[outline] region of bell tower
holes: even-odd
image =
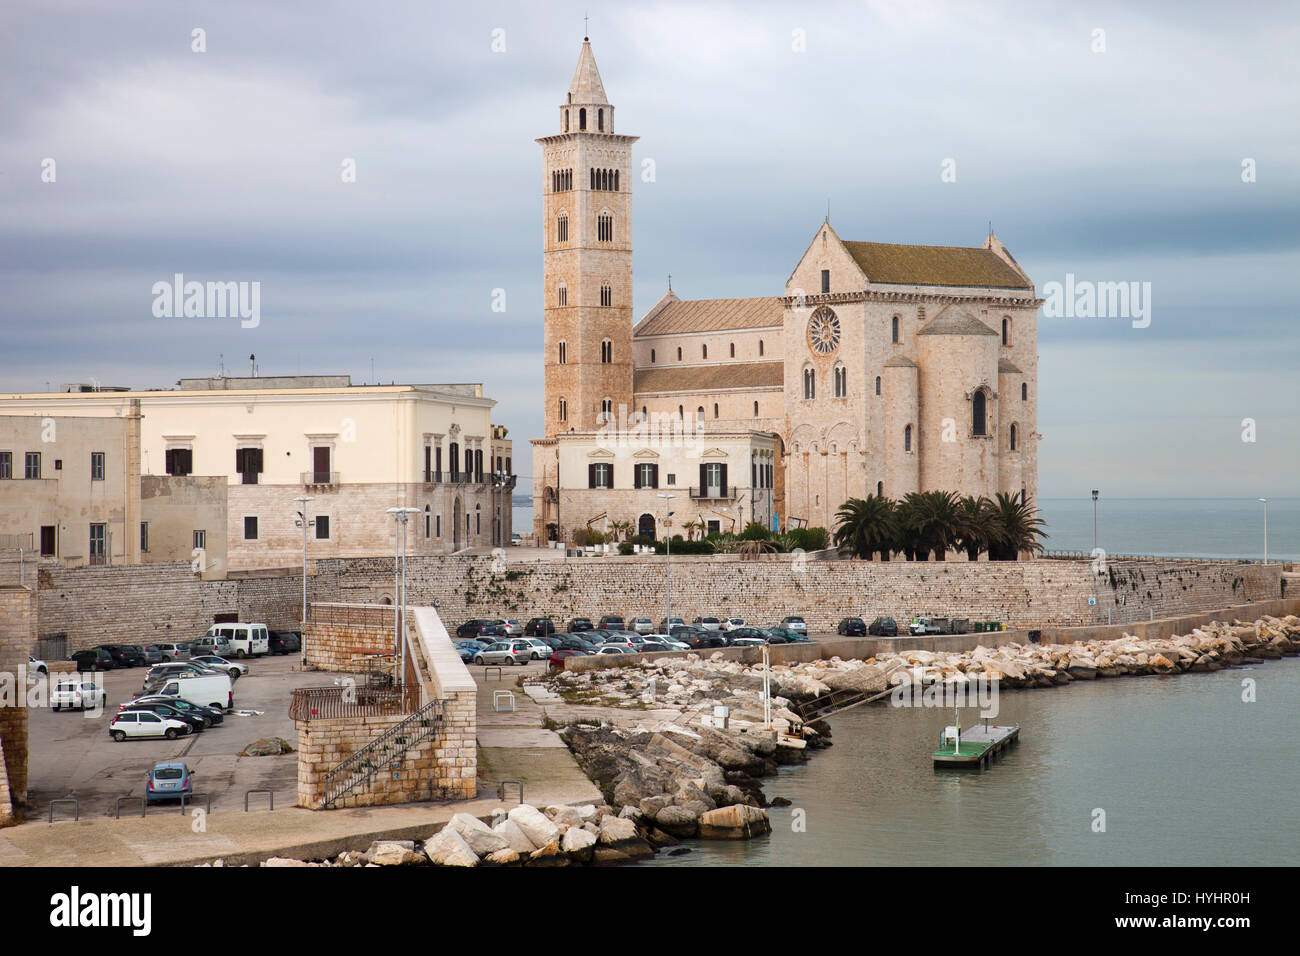
[[[633,380],[632,323],[631,147],[638,137],[615,134],[614,108],[607,99],[588,39],[584,38],[573,79],[559,111],[559,133],[537,139],[543,150],[543,210],[545,433],[550,438],[561,432],[595,430],[607,417],[615,423],[621,406],[631,409]]]

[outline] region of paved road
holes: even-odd
[[[143,796],[146,774],[158,760],[184,760],[195,773],[196,794],[212,793],[213,808],[242,809],[244,792],[257,787],[275,790],[277,805],[291,805],[296,798],[296,754],[239,758],[239,751],[259,737],[279,736],[296,745],[296,730],[288,715],[290,689],[332,683],[336,675],[294,671],[297,656],[256,658],[248,661],[250,673],[234,683],[234,707],[222,724],[177,740],[128,740],[120,744],[109,739],[108,726],[112,714],[143,685],[144,668],[111,671],[102,675],[109,703],[103,712],[54,711],[47,707],[30,709],[29,801],[32,818],[46,816],[49,800],[73,794],[80,798],[82,818],[111,815],[117,796]],[[59,806],[57,816],[71,813],[71,807]],[[267,799],[263,794],[253,796],[254,806]]]

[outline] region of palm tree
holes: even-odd
[[[687,540],[693,541],[696,532],[702,530],[704,526],[703,523],[694,519],[684,522],[684,528],[687,532]]]
[[[1049,536],[1042,529],[1044,522],[1023,494],[1010,494],[999,492],[992,504],[992,519],[993,535],[988,549],[990,560],[1016,560],[1022,552],[1041,553],[1045,547],[1039,539]]]
[[[882,496],[870,495],[866,499],[852,498],[844,503],[836,516],[838,524],[834,533],[834,541],[839,548],[847,550],[856,557],[869,559],[878,551],[887,560],[896,535],[894,502]]]
[[[957,493],[948,491],[911,492],[903,498],[901,509],[902,550],[912,552],[909,556],[916,560],[927,560],[933,552],[936,561],[942,561],[958,535],[959,518]]]
[[[986,496],[967,496],[961,499],[958,508],[958,542],[960,547],[965,550],[970,561],[977,561],[981,552],[988,551],[995,532],[995,511],[992,503]]]
[[[742,560],[758,560],[763,554],[777,553],[778,549],[775,545],[768,541],[756,539],[744,539],[734,550],[740,555]]]

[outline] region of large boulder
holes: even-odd
[[[429,861],[423,854],[415,851],[413,843],[406,841],[381,841],[372,845],[364,856],[365,862],[381,866],[423,865]]]
[[[879,667],[872,665],[851,663],[843,669],[827,671],[822,682],[833,691],[851,691],[870,694],[884,691],[887,687],[884,671]]]
[[[744,839],[771,832],[771,825],[766,811],[759,808],[738,804],[706,812],[699,818],[699,837],[709,839]]]
[[[462,836],[457,831],[444,828],[424,843],[424,852],[434,865],[467,867],[477,866],[480,860]]]
[[[538,847],[514,821],[507,819],[493,827],[493,832],[505,839],[509,847],[521,856],[526,856]]]
[[[559,841],[560,829],[540,811],[529,805],[521,804],[509,810],[508,819],[516,824],[536,847],[543,847],[552,842]]]
[[[605,816],[600,822],[600,833],[599,842],[605,846],[614,846],[637,838],[637,830],[635,822],[630,819],[611,816]]]
[[[527,860],[527,866],[566,866],[570,864],[570,859],[561,851],[560,841],[557,839],[550,842],[534,851]]]
[[[510,842],[477,818],[467,813],[456,813],[445,827],[460,834],[477,856],[484,857],[501,850],[511,848]]]
[[[670,805],[662,808],[654,816],[655,826],[676,837],[694,837],[699,829],[698,818],[694,810],[682,806]]]
[[[586,863],[591,861],[597,841],[596,837],[579,827],[572,827],[565,831],[560,843],[560,847],[562,851],[579,862]]]
[[[548,813],[553,823],[562,828],[575,827],[580,827],[585,821],[577,809],[569,806],[556,806],[548,808]]]

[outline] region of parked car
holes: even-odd
[[[648,635],[654,632],[654,628],[652,620],[647,617],[629,617],[627,626],[637,633],[644,635]]]
[[[802,634],[807,634],[807,626],[802,616],[795,615],[791,615],[783,618],[779,625]]]
[[[467,649],[473,652],[484,649],[490,646],[495,641],[485,641],[473,639],[458,641],[455,646],[459,649]]]
[[[75,663],[78,671],[103,671],[112,670],[116,667],[113,657],[110,652],[102,648],[94,648],[75,652],[69,656],[69,660]]]
[[[109,736],[118,743],[130,738],[164,737],[168,739],[175,739],[190,733],[190,726],[183,721],[166,718],[148,711],[127,711],[116,714],[109,726]]]
[[[696,617],[692,624],[703,629],[713,631],[721,630],[721,619],[711,616]]]
[[[739,636],[730,642],[731,646],[761,646],[770,642],[766,637],[748,636]]]
[[[204,652],[226,657],[244,658],[251,656],[260,656],[269,653],[269,632],[266,624],[253,622],[246,623],[232,622],[212,625],[205,637],[215,637],[224,640],[228,646],[228,651],[213,650]]]
[[[487,648],[475,653],[473,662],[480,665],[493,664],[527,664],[533,657],[535,647],[521,638],[513,641],[503,641],[495,642]]]
[[[126,668],[143,665],[143,656],[132,647],[125,645],[114,645],[106,644],[96,647],[109,653],[113,661],[114,666],[118,668]]]
[[[45,661],[41,660],[29,655],[28,668],[29,674],[48,674],[48,667]]]
[[[748,645],[769,643],[771,635],[763,629],[751,627],[739,627],[726,632],[727,641],[731,645]]]
[[[198,676],[214,674],[219,672],[196,658],[188,661],[167,663],[153,666],[146,671],[145,680],[145,685],[179,675]]]
[[[863,619],[856,617],[849,617],[841,620],[837,626],[837,634],[843,636],[867,636],[867,626]]]
[[[556,633],[556,628],[551,618],[535,618],[530,619],[525,626],[524,631],[524,636],[544,636]]]
[[[176,799],[193,794],[193,773],[184,762],[158,762],[151,770],[148,777],[146,789],[147,802],[154,802],[165,799]]]
[[[158,646],[154,645],[135,645],[136,649],[143,655],[145,666],[151,666],[155,664],[163,663],[165,659]]]
[[[268,632],[268,643],[269,653],[283,655],[300,652],[302,647],[301,642],[301,633],[297,631],[286,631],[274,630]]]
[[[497,619],[495,623],[503,635],[512,637],[523,635],[523,628],[516,619]]]
[[[189,658],[190,650],[188,643],[160,643],[157,646],[163,657],[164,661],[171,661],[184,660]]]
[[[465,622],[456,629],[456,638],[465,639],[502,636],[494,620],[480,619],[473,619]]]
[[[157,714],[163,718],[179,720],[187,724],[190,728],[191,733],[200,733],[209,725],[202,717],[196,714],[188,714],[165,702],[147,702],[131,701],[119,707],[119,714],[131,711],[146,711]]]
[[[626,654],[634,654],[638,652],[625,645],[613,644],[605,644],[598,648],[595,653],[599,655]]]
[[[561,649],[561,640],[555,634],[536,638],[546,644],[553,651]]]
[[[591,652],[583,650],[571,649],[559,649],[554,652],[548,660],[548,670],[563,670],[565,667],[565,662],[568,658],[576,656],[589,656]]]
[[[233,681],[227,674],[214,672],[206,675],[175,674],[148,685],[136,698],[150,696],[179,697],[192,703],[223,710],[233,707]]]
[[[878,617],[870,623],[868,630],[870,635],[894,637],[898,636],[898,627],[896,622],[893,618],[887,617]]]
[[[686,625],[684,621],[681,617],[672,617],[660,620],[656,633],[671,633],[673,627]]]
[[[594,626],[589,618],[581,617],[570,619],[568,630],[571,633],[594,630]]]
[[[787,627],[779,626],[767,629],[768,638],[768,642],[772,644],[809,642],[810,639],[804,634]]]
[[[107,695],[105,689],[92,680],[65,680],[57,683],[51,694],[51,702],[53,710],[57,711],[63,708],[84,709],[104,707]]]
[[[168,697],[157,695],[145,695],[135,698],[134,703],[146,703],[159,702],[168,703],[185,713],[193,713],[207,720],[211,726],[223,723],[225,713],[220,709],[196,704],[178,697]]]
[[[706,630],[698,627],[683,625],[677,625],[670,632],[670,637],[678,641],[686,643],[690,649],[715,648],[726,646],[726,638],[719,632]]]
[[[472,662],[476,651],[464,646],[458,646],[456,648],[458,654],[462,662],[467,664]]]
[[[601,647],[610,646],[619,646],[631,651],[635,652],[641,643],[644,643],[644,639],[637,635],[637,640],[634,642],[624,635],[612,634],[602,642]]]
[[[189,652],[191,656],[202,654],[215,654],[221,656],[230,653],[231,649],[228,640],[221,635],[206,634],[197,638],[189,643]]]
[[[564,634],[558,636],[560,643],[560,649],[593,652],[598,645],[587,640],[583,635]]]
[[[236,661],[231,661],[219,656],[206,654],[191,658],[191,661],[205,665],[214,671],[224,671],[229,674],[232,679],[236,679],[247,674],[249,670],[247,665]]]
[[[744,620],[737,617],[723,619],[720,629],[728,632],[745,626]]]
[[[624,629],[624,618],[620,615],[606,615],[601,617],[599,625],[601,628]]]
[[[668,650],[689,650],[691,646],[683,641],[681,641],[664,634],[652,633],[646,637],[646,641],[658,644],[663,646]]]
[[[520,638],[527,644],[533,647],[534,651],[531,659],[536,660],[543,660],[547,659],[554,653],[554,649],[550,645],[538,638]]]

